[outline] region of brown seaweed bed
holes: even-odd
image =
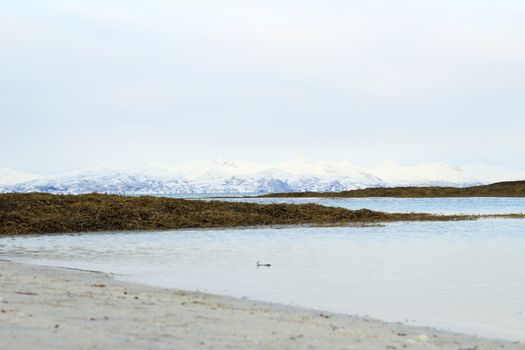
[[[400,221],[438,221],[473,220],[483,217],[499,217],[522,218],[522,214],[508,215],[437,215],[421,213],[389,213],[373,211],[365,209],[354,210],[310,204],[262,204],[216,201],[191,200],[146,196],[137,197],[101,194],[69,195],[57,195],[41,193],[9,193],[0,195],[0,235],[8,235],[132,230],[154,230],[200,228],[227,228],[272,225],[347,225],[365,223],[382,223]]]
[[[414,198],[462,197],[525,197],[525,181],[510,181],[508,182],[501,182],[488,185],[474,186],[461,188],[455,187],[385,187],[360,189],[338,192],[305,192],[283,193],[274,193],[258,196],[267,198],[288,197],[298,198],[319,197],[354,198],[379,197]]]

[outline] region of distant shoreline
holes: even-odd
[[[439,215],[424,213],[387,213],[365,209],[355,210],[311,204],[265,204],[234,202],[193,200],[148,196],[136,197],[101,194],[75,195],[56,195],[41,193],[12,193],[0,195],[0,235],[14,235],[91,232],[188,229],[205,228],[241,228],[246,227],[303,225],[316,226],[338,226],[383,223],[405,221],[447,221],[474,220],[484,218],[525,218],[525,214],[465,215]]]
[[[285,197],[290,198],[356,198],[381,197],[406,198],[426,198],[471,197],[525,197],[525,181],[512,181],[510,182],[501,182],[488,185],[465,187],[464,188],[456,187],[384,187],[360,189],[338,192],[307,192],[275,193],[246,198],[281,198]]]

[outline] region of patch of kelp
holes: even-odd
[[[419,213],[397,214],[372,211],[366,209],[354,210],[310,204],[263,204],[179,199],[147,196],[136,197],[101,194],[71,195],[56,195],[41,193],[9,193],[0,195],[0,235],[11,235],[53,233],[66,233],[96,231],[153,230],[199,228],[227,228],[272,225],[343,225],[359,223],[382,223],[398,221],[434,221],[471,220],[479,217],[467,215],[452,216]]]
[[[353,190],[338,192],[305,192],[283,193],[276,193],[259,196],[259,197],[280,198],[284,197],[303,198],[313,197],[354,198],[379,197],[418,198],[460,197],[525,197],[525,181],[511,181],[509,182],[501,182],[488,185],[476,186],[460,188],[456,187],[390,187],[370,188]]]

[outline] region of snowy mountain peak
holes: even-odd
[[[57,193],[82,193],[95,192],[133,194],[217,193],[255,193],[317,191],[339,191],[370,187],[415,186],[467,186],[492,182],[491,178],[496,178],[495,172],[467,172],[461,168],[444,163],[430,163],[406,166],[390,161],[373,168],[365,168],[348,161],[320,161],[299,157],[292,160],[266,165],[246,161],[221,159],[193,161],[177,165],[155,164],[139,169],[130,170],[125,168],[111,167],[83,168],[52,176],[43,176],[26,173],[11,169],[0,169],[0,192],[26,192],[35,191]],[[506,170],[503,175],[500,171],[497,180],[524,178],[525,171],[514,171]],[[481,175],[490,174],[490,178]]]
[[[171,168],[175,173],[181,174],[189,179],[203,179],[238,176],[243,176],[256,173],[264,170],[264,166],[254,163],[235,160],[230,160],[217,159],[209,161],[204,160],[187,162]]]
[[[316,161],[308,159],[304,157],[299,157],[299,158],[277,164],[277,168],[285,172],[296,175],[310,175],[324,177],[343,177],[366,178],[371,179],[376,177],[363,168],[358,166],[351,162],[343,160],[344,161]]]

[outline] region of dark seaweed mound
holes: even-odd
[[[405,214],[392,214],[364,209],[358,210],[350,210],[311,204],[296,205],[292,204],[262,204],[215,201],[189,200],[146,196],[136,197],[100,194],[74,195],[57,195],[38,193],[10,193],[0,195],[0,234],[9,235],[47,233],[64,233],[96,231],[147,230],[194,228],[224,228],[267,225],[344,225],[352,223],[378,223],[382,222],[423,220],[427,221],[458,220],[472,219],[474,216],[442,216],[415,213]]]
[[[378,197],[418,198],[456,197],[525,197],[525,181],[514,181],[510,182],[501,182],[488,185],[467,187],[463,188],[451,187],[403,187],[381,188],[371,188],[337,192],[311,192],[289,193],[279,193],[264,195],[259,197],[330,197],[353,198]]]

